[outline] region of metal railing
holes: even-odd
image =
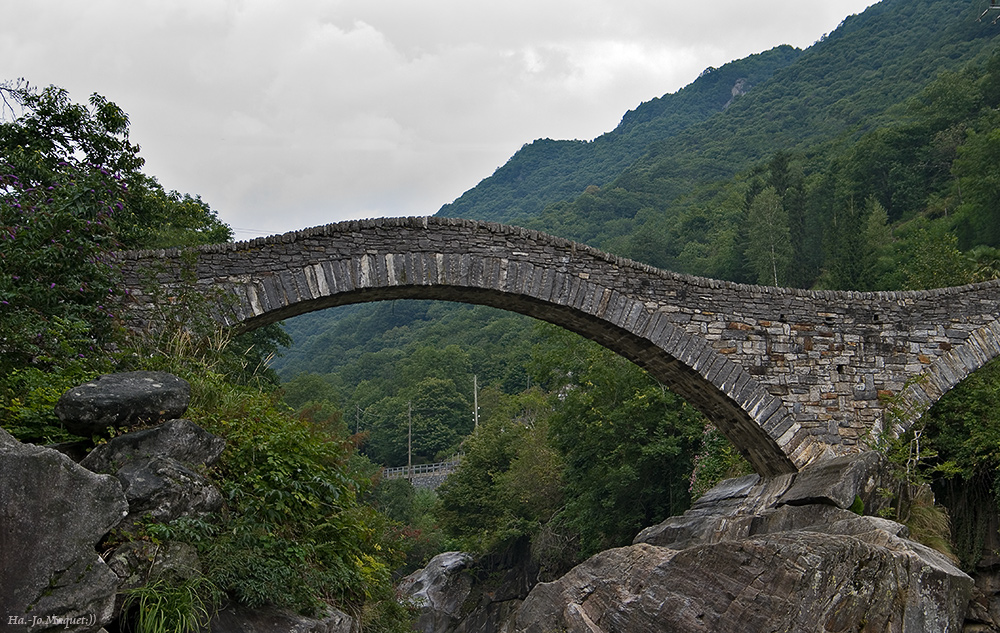
[[[460,463],[460,457],[453,460],[439,463],[414,465],[410,467],[406,466],[394,467],[387,467],[383,469],[382,474],[385,479],[424,477],[438,475],[447,475],[454,471]]]

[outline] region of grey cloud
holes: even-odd
[[[78,102],[99,91],[131,114],[133,139],[142,145],[148,168],[166,187],[201,195],[232,226],[275,233],[356,216],[430,214],[488,175],[524,143],[541,137],[590,139],[613,128],[626,110],[691,82],[703,69],[784,43],[806,47],[850,14],[862,11],[871,0],[830,0],[820,4],[791,0],[760,0],[752,3],[652,2],[645,0],[511,0],[484,4],[458,0],[295,0],[90,0],[11,3],[0,26],[0,78],[26,77],[34,83],[63,85]]]

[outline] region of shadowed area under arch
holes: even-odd
[[[591,339],[634,361],[704,412],[747,457],[761,475],[791,472],[816,459],[861,450],[867,437],[882,430],[886,398],[892,398],[915,416],[972,371],[1000,353],[1000,286],[996,282],[922,292],[867,293],[795,290],[746,285],[674,274],[543,233],[492,223],[436,218],[393,218],[346,222],[245,242],[179,250],[143,251],[120,255],[134,321],[149,320],[157,302],[185,283],[209,297],[219,321],[245,330],[326,307],[392,299],[437,299],[493,306],[545,320]],[[890,431],[899,432],[911,420],[905,414]]]

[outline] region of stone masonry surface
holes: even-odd
[[[546,320],[594,340],[639,364],[704,412],[739,447],[762,475],[792,472],[817,459],[862,451],[866,441],[883,431],[899,433],[960,380],[1000,354],[1000,282],[916,292],[855,292],[811,291],[738,284],[671,273],[538,232],[494,223],[426,217],[350,221],[244,242],[180,250],[130,252],[119,255],[130,300],[129,315],[136,327],[152,325],[158,308],[181,295],[185,284],[208,299],[218,321],[244,330],[330,306],[393,299],[436,299],[488,305]],[[890,401],[902,415],[886,416]]]

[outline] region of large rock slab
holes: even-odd
[[[460,552],[451,552],[432,558],[425,569],[415,572],[401,581],[397,586],[398,593],[419,608],[419,616],[413,629],[425,633],[515,633],[514,616],[525,598],[546,571],[532,558],[530,542],[526,539],[519,539],[500,552],[476,557]]]
[[[554,582],[536,584],[511,618],[496,610],[487,620],[479,621],[469,591],[459,583],[440,582],[442,595],[433,602],[452,606],[450,612],[421,630],[430,633],[552,633],[655,633],[757,632],[796,631],[921,633],[962,630],[973,587],[972,580],[943,555],[909,539],[907,527],[884,518],[858,515],[860,497],[867,509],[880,508],[879,490],[889,476],[880,457],[872,453],[848,459],[834,458],[811,465],[799,473],[762,478],[754,475],[723,482],[700,498],[688,512],[642,531],[630,546],[598,553]],[[982,622],[990,619],[989,588],[982,588],[977,614]],[[461,620],[454,622],[454,605],[461,603]],[[494,605],[508,610],[516,602]]]
[[[695,545],[749,537],[764,516],[773,511],[778,501],[794,482],[795,475],[789,474],[766,478],[753,475],[723,481],[696,501],[689,510],[682,515],[669,518],[660,524],[646,528],[635,537],[633,544],[642,543],[681,549]]]
[[[109,427],[124,428],[140,424],[157,424],[164,421],[182,417],[190,401],[190,384],[180,378],[165,372],[138,371],[105,375],[69,390],[61,396],[55,407],[55,412],[68,431],[84,437],[103,432]]]
[[[822,461],[805,468],[795,477],[792,485],[779,499],[779,505],[827,504],[846,509],[851,508],[858,498],[868,507],[869,512],[873,512],[872,505],[879,489],[887,487],[891,481],[883,465],[884,459],[878,452],[867,452],[862,454],[839,457]]]
[[[184,464],[192,466],[208,466],[215,463],[225,448],[225,440],[206,431],[189,420],[175,419],[150,429],[145,429],[118,436],[98,446],[80,461],[80,465],[99,473],[113,473],[128,463],[157,456],[169,457]]]
[[[961,631],[972,580],[937,555],[878,529],[853,536],[802,530],[696,546],[679,551],[643,543],[598,554],[553,583],[538,584],[518,611],[516,630],[531,633],[566,631],[570,633],[634,633],[648,631],[742,633],[781,631],[883,631],[911,633]]]
[[[515,629],[532,633],[554,630],[593,633],[668,631],[679,633],[712,631],[750,633],[761,631],[873,631],[910,632],[961,631],[973,581],[942,554],[907,539],[908,530],[899,523],[872,516],[861,516],[849,510],[859,497],[868,509],[877,509],[883,501],[877,495],[889,477],[880,455],[868,453],[857,456],[820,461],[793,475],[760,478],[755,475],[723,482],[698,500],[687,513],[641,531],[631,546],[598,554],[553,583],[536,585],[518,612]]]
[[[645,543],[675,549],[748,537],[752,535],[829,524],[852,515],[848,510],[859,498],[869,513],[874,513],[888,502],[879,496],[879,491],[888,486],[891,480],[882,457],[873,451],[857,455],[833,458],[811,464],[798,473],[764,478],[754,475],[723,481],[696,501],[686,513],[640,531],[632,543]]]
[[[0,603],[5,631],[73,631],[84,633],[101,629],[112,617],[118,579],[97,553],[94,546],[126,515],[127,505],[120,483],[112,476],[99,475],[79,466],[57,451],[20,443],[0,428]]]
[[[421,610],[414,629],[426,633],[443,633],[454,630],[461,618],[463,606],[470,593],[472,586],[472,577],[466,571],[473,558],[469,554],[460,552],[445,552],[432,558],[425,567],[404,578],[398,585],[400,593],[410,599]]]

